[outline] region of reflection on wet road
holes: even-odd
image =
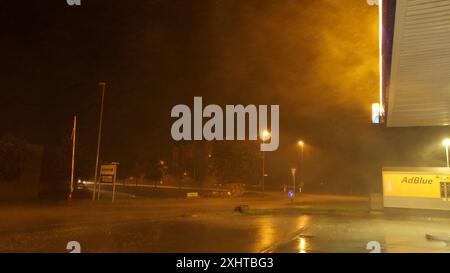
[[[116,224],[100,227],[96,230],[91,228],[74,231],[85,244],[85,249],[104,252],[119,252],[123,251],[132,252],[294,252],[298,253],[321,252],[369,252],[366,247],[368,242],[375,241],[380,243],[382,252],[449,252],[450,248],[444,242],[428,241],[424,238],[426,233],[438,231],[448,231],[447,227],[440,224],[424,222],[394,221],[366,218],[360,219],[341,217],[313,216],[308,215],[300,216],[260,216],[226,215],[197,215],[190,216],[185,219],[127,224]]]
[[[412,220],[402,219],[395,220],[378,217],[374,218],[369,216],[361,217],[329,216],[310,216],[310,223],[293,235],[291,239],[273,246],[269,251],[272,252],[294,252],[298,253],[319,252],[369,252],[373,249],[367,245],[371,242],[379,243],[381,252],[450,252],[450,248],[445,242],[439,241],[430,241],[425,238],[425,234],[436,233],[448,234],[450,231],[447,220],[437,221],[430,221],[426,219],[416,219]]]
[[[181,200],[149,201],[145,200],[93,206],[89,203],[73,207],[59,206],[33,206],[0,208],[0,252],[66,252],[66,244],[70,241],[79,241],[83,252],[290,252],[299,253],[322,252],[371,252],[367,246],[368,242],[379,243],[381,252],[450,252],[450,249],[446,242],[426,240],[426,234],[450,234],[450,219],[443,217],[416,217],[396,216],[392,217],[381,214],[374,215],[367,212],[359,213],[318,213],[293,210],[290,206],[287,211],[266,209],[261,213],[237,213],[232,210],[242,200]],[[269,200],[249,202],[251,207],[266,206]]]

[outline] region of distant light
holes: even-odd
[[[300,238],[299,243],[299,253],[306,253],[306,242],[305,238]]]
[[[450,138],[447,138],[443,140],[442,145],[446,147],[450,146]]]
[[[299,142],[298,140],[298,145],[302,147],[304,146],[304,142],[300,140]]]
[[[269,139],[270,139],[271,135],[269,131],[268,130],[264,130],[262,133],[261,137],[263,141],[265,141]]]
[[[380,122],[380,104],[378,103],[373,103],[372,106],[372,123],[375,124],[379,124]]]

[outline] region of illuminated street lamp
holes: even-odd
[[[304,143],[301,139],[299,142],[298,140],[298,146],[301,147],[302,150],[304,146]]]
[[[302,185],[303,179],[302,175],[304,170],[303,169],[303,162],[304,146],[304,142],[301,140],[299,140],[298,143],[297,143],[300,148],[300,154],[299,171],[299,175],[300,185]],[[294,193],[296,190],[297,189],[294,189]]]
[[[264,142],[270,139],[271,135],[269,131],[268,130],[264,130],[262,133],[262,141]]]
[[[266,177],[265,170],[265,154],[263,150],[262,153],[262,185],[263,195],[265,191],[265,175]],[[264,130],[261,134],[261,138],[263,143],[268,140],[270,139],[271,135],[269,131],[268,130]]]
[[[450,167],[449,162],[449,150],[450,142],[450,138],[445,138],[447,139],[444,139],[442,143],[445,148],[446,152],[447,168],[449,168]]]
[[[298,146],[300,147],[301,153],[301,161],[303,161],[303,155],[304,147],[304,143],[301,139],[299,142],[298,140]]]

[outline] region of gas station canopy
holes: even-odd
[[[395,6],[395,15],[393,25],[392,43],[390,68],[387,73],[389,80],[385,90],[387,127],[426,126],[445,126],[450,124],[450,0],[397,0]]]

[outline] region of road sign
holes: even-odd
[[[117,176],[117,169],[118,163],[110,163],[108,164],[103,164],[101,165],[100,174],[100,182],[106,183],[111,183],[113,184],[112,201],[113,203],[115,199],[115,184]],[[100,183],[99,184],[99,197],[100,195]]]
[[[289,190],[288,193],[288,197],[291,198],[295,195],[294,194],[293,190]]]
[[[100,175],[103,176],[115,176],[116,174],[117,169],[117,165],[115,164],[102,164],[101,166]]]
[[[187,194],[186,192],[186,197],[189,198],[198,198],[199,196],[198,192],[188,192]]]
[[[289,196],[293,198],[295,196],[296,188],[295,173],[296,175],[296,168],[291,168],[291,170],[293,181],[293,189],[292,196]]]

